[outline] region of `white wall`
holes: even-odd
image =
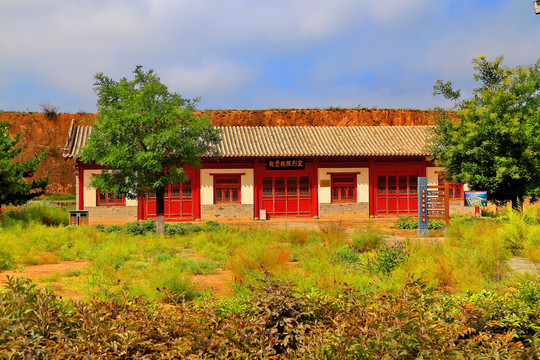
[[[97,175],[101,174],[101,170],[84,170],[83,174],[84,184],[83,182],[84,187],[83,194],[84,204],[84,208],[91,207],[96,207],[96,200],[97,202],[96,194],[96,190],[89,186],[91,177]],[[134,200],[126,199],[126,206],[138,206],[138,200]]]
[[[319,203],[331,203],[331,187],[321,187],[321,180],[331,181],[331,173],[357,173],[357,202],[369,202],[369,168],[318,168],[318,178],[319,182],[318,187],[318,197]]]
[[[437,186],[438,184],[438,174],[436,173],[444,171],[444,167],[427,167],[426,169],[427,183],[428,186]]]
[[[245,174],[241,176],[241,204],[254,204],[254,169],[201,169],[201,187],[200,191],[201,195],[201,205],[213,205],[214,201],[213,176],[209,174]]]

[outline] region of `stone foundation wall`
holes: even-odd
[[[133,222],[138,220],[137,206],[112,206],[108,207],[104,206],[100,206],[96,207],[88,207],[84,209],[88,211],[89,221],[89,225],[95,225],[99,224],[108,225],[115,224],[122,225],[128,222]]]
[[[475,213],[475,208],[473,207],[465,207],[463,201],[450,201],[450,215],[457,214],[470,215],[474,215]]]
[[[350,219],[365,218],[369,218],[369,203],[365,202],[358,202],[356,203],[325,203],[319,205],[319,216],[321,220],[328,219]]]
[[[220,204],[216,205],[201,205],[201,216],[202,220],[206,221],[211,220],[217,221],[224,220],[252,220],[254,212],[254,206],[251,204]]]

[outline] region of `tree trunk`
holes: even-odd
[[[165,234],[164,213],[164,201],[165,187],[163,186],[159,186],[161,187],[156,188],[156,233],[160,235],[164,235]]]

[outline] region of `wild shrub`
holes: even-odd
[[[499,235],[503,240],[508,248],[515,255],[520,254],[524,248],[524,245],[528,230],[530,224],[527,222],[528,218],[526,217],[520,212],[509,209],[506,213],[507,220],[499,231]]]
[[[111,234],[112,233],[117,233],[121,231],[122,231],[122,226],[114,224],[112,224],[103,229],[104,232],[107,233]]]
[[[75,195],[73,194],[63,194],[55,193],[53,194],[41,197],[40,200],[45,201],[76,201]]]
[[[289,230],[281,230],[279,231],[279,235],[283,240],[284,242],[288,242],[292,244],[299,245],[303,245],[309,241],[311,233],[305,230],[295,229],[291,229]]]
[[[188,359],[227,358],[316,358],[341,359],[359,358],[404,359],[429,358],[480,358],[537,359],[540,330],[540,310],[537,298],[538,284],[521,284],[516,292],[501,295],[485,291],[463,295],[446,295],[430,290],[420,281],[409,281],[402,290],[393,292],[359,293],[350,288],[337,296],[331,297],[316,291],[299,291],[290,283],[278,280],[266,274],[240,299],[213,302],[211,298],[199,303],[184,301],[182,296],[172,300],[172,306],[149,302],[124,290],[111,294],[105,299],[94,298],[75,302],[62,301],[49,291],[40,290],[27,280],[9,279],[6,291],[0,292],[0,316],[3,325],[0,329],[0,353],[2,357],[19,359],[30,358],[184,358]]]
[[[58,111],[60,107],[61,106],[55,106],[48,103],[40,104],[43,113],[47,119],[52,120],[56,119],[58,115]]]
[[[371,272],[377,274],[382,274],[386,275],[393,271],[397,267],[403,263],[406,262],[410,255],[410,250],[407,242],[395,243],[397,244],[388,245],[376,250],[374,255],[367,258],[367,269]]]
[[[197,288],[195,284],[191,281],[190,277],[176,270],[170,269],[172,270],[161,275],[159,282],[159,286],[160,290],[163,294],[163,299],[168,302],[177,303],[184,301],[191,301],[198,297],[202,294]]]
[[[324,223],[319,226],[324,242],[328,247],[333,249],[342,245],[347,241],[348,235],[346,231],[346,226],[340,221],[335,222],[330,222]]]
[[[10,270],[14,268],[13,263],[13,257],[11,254],[4,251],[0,251],[0,271],[3,270]]]
[[[253,297],[250,301],[253,307],[249,312],[253,314],[256,326],[260,329],[261,343],[264,347],[263,353],[280,356],[293,354],[300,349],[307,346],[305,336],[311,330],[311,326],[324,312],[316,298],[309,299],[296,291],[291,283],[286,283],[272,277],[269,273],[265,271],[265,277],[259,280],[260,284],[256,287],[252,285]]]
[[[155,222],[151,219],[145,219],[147,220],[127,223],[123,225],[123,231],[128,234],[139,235],[143,236],[149,233],[155,233],[156,226]]]
[[[385,237],[383,233],[378,229],[370,225],[366,231],[356,230],[352,237],[352,245],[357,249],[364,251],[376,250],[376,249],[380,248],[384,241]]]
[[[415,217],[404,216],[397,219],[394,225],[395,228],[402,229],[418,229],[418,219],[419,218]],[[442,230],[445,228],[445,224],[444,220],[437,220],[439,219],[432,220],[428,220],[427,226],[429,230]]]
[[[500,281],[508,274],[509,269],[508,262],[511,256],[511,253],[500,238],[496,237],[488,230],[492,227],[488,227],[482,230],[482,227],[476,226],[474,231],[478,239],[477,244],[470,252],[478,267],[482,274],[489,280]],[[469,231],[473,231],[472,227]]]
[[[531,305],[540,305],[540,278],[537,277],[536,279],[524,282],[519,285],[517,291],[515,295],[516,298],[525,302]]]
[[[68,225],[68,211],[60,206],[51,202],[39,200],[31,201],[23,205],[15,206],[7,206],[0,214],[0,226],[4,227],[15,222],[20,222],[26,225],[32,222],[40,223],[49,226],[64,226]]]
[[[222,225],[221,225],[216,221],[206,221],[203,225],[203,230],[206,231],[215,231],[219,229]]]
[[[288,244],[257,242],[253,242],[235,250],[228,262],[228,267],[238,279],[242,279],[251,271],[259,269],[263,269],[274,272],[282,270],[290,259],[291,253]]]
[[[418,219],[414,217],[404,216],[402,216],[397,219],[394,225],[395,228],[400,229],[417,229],[418,227]]]
[[[524,254],[528,259],[536,264],[540,264],[540,225],[535,225],[529,227],[524,244]]]

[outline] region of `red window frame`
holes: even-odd
[[[110,193],[106,193],[104,194],[100,193],[100,191],[96,189],[96,206],[125,206],[126,204],[126,198],[122,196],[123,197],[117,197]]]
[[[449,187],[449,200],[452,201],[463,201],[464,199],[464,193],[463,184],[451,182],[448,183]],[[442,173],[438,172],[438,182],[440,185],[445,183],[444,175],[444,173]]]
[[[219,175],[217,174],[213,176],[214,186],[214,204],[241,204],[241,174],[235,175]]]
[[[331,202],[334,203],[353,202],[357,202],[357,174],[331,174]]]

